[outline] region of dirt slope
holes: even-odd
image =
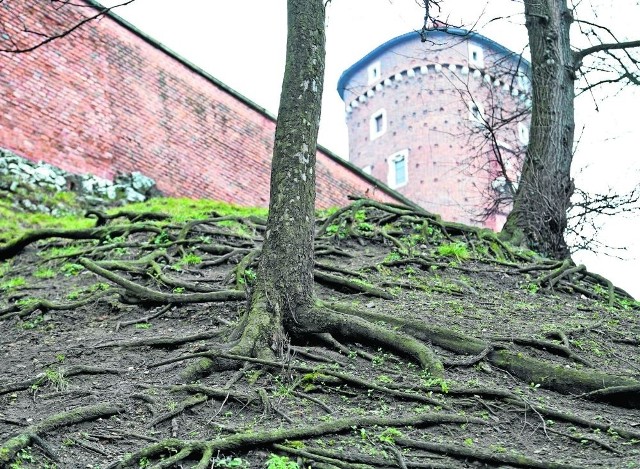
[[[23,238],[0,249],[0,466],[15,468],[206,467],[306,467],[513,468],[640,468],[640,304],[581,267],[544,260],[502,244],[488,232],[443,223],[429,215],[361,200],[353,206],[318,219],[316,293],[323,306],[346,317],[377,323],[390,332],[425,343],[444,366],[444,377],[426,373],[410,355],[397,354],[378,340],[339,335],[290,338],[277,353],[279,360],[271,363],[226,355],[246,305],[246,292],[256,280],[253,268],[264,227],[263,214],[216,205],[157,200],[145,205],[131,206],[109,216],[94,215],[95,222]],[[393,348],[406,351],[404,339]]]

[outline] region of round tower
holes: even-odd
[[[530,64],[518,54],[479,34],[455,28],[432,29],[423,34],[412,32],[395,38],[381,45],[362,58],[343,73],[338,83],[338,91],[346,105],[346,120],[349,131],[349,157],[351,162],[413,200],[428,210],[439,214],[446,220],[500,229],[510,208],[510,197],[515,189],[528,140],[529,88]]]

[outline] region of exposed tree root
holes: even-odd
[[[24,248],[33,243],[42,240],[52,238],[59,238],[79,240],[92,239],[101,239],[108,236],[112,237],[116,237],[126,233],[151,232],[160,233],[161,231],[159,227],[143,224],[131,224],[129,225],[123,225],[95,228],[73,230],[48,228],[39,230],[29,231],[20,237],[6,244],[0,246],[0,260],[4,260],[12,257],[21,252]]]
[[[73,376],[82,375],[109,374],[117,374],[122,373],[122,370],[113,369],[90,366],[77,365],[66,369],[60,369],[57,373],[65,378]],[[47,378],[45,373],[41,373],[29,380],[8,384],[0,386],[0,395],[16,391],[28,389],[35,385],[46,384]]]
[[[236,290],[228,290],[205,293],[181,294],[164,293],[145,287],[103,268],[86,258],[82,258],[77,261],[92,272],[105,278],[125,288],[129,294],[138,299],[147,303],[155,304],[180,304],[214,302],[245,300],[246,296],[244,292]]]
[[[441,443],[433,443],[422,440],[417,440],[399,437],[394,440],[399,446],[421,449],[462,459],[470,459],[490,463],[507,464],[519,467],[543,469],[584,469],[584,466],[580,466],[556,462],[536,460],[523,455],[516,455],[496,453],[478,449]]]
[[[107,469],[117,469],[136,466],[141,458],[158,458],[164,454],[176,452],[171,458],[171,465],[186,459],[193,453],[205,456],[212,455],[217,451],[229,451],[247,447],[258,447],[284,441],[311,438],[329,434],[345,432],[358,427],[382,426],[395,427],[413,426],[420,427],[447,424],[471,424],[486,425],[485,421],[475,418],[443,413],[429,413],[397,418],[373,417],[360,417],[343,419],[295,428],[287,428],[268,431],[240,433],[216,440],[210,441],[194,441],[169,439],[146,447],[108,466]],[[206,461],[200,458],[199,467],[206,467],[210,462],[211,457]],[[171,467],[163,464],[170,459],[166,459],[156,467]]]
[[[28,446],[35,440],[39,440],[41,434],[48,432],[57,428],[100,418],[108,417],[120,413],[123,409],[119,407],[106,404],[100,404],[84,407],[80,407],[67,412],[64,412],[47,417],[39,423],[26,428],[18,435],[6,441],[0,448],[0,462],[4,463],[8,463],[12,461],[17,453]]]
[[[340,288],[345,288],[354,292],[359,292],[374,297],[382,298],[390,300],[394,299],[395,297],[382,289],[366,283],[361,280],[352,280],[345,277],[334,275],[317,270],[314,270],[314,276],[315,280],[328,286]]]

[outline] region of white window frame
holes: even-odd
[[[518,122],[518,136],[521,143],[525,146],[529,144],[529,129],[527,125],[522,122]]]
[[[376,82],[380,80],[381,78],[381,61],[377,61],[368,66],[368,84],[371,84]]]
[[[480,69],[484,68],[484,53],[482,47],[469,41],[468,46],[468,61],[469,65],[475,68]],[[475,58],[473,57],[475,53]]]
[[[525,73],[521,72],[519,72],[517,76],[517,82],[519,86],[522,90],[526,92],[530,91],[530,85],[531,83],[529,78]]]
[[[408,184],[409,177],[409,163],[408,159],[409,153],[408,149],[404,149],[391,155],[387,160],[388,162],[388,186],[394,189],[404,186]],[[398,176],[396,172],[396,163],[404,158],[405,168],[404,180],[405,181],[398,183]]]
[[[387,117],[386,110],[382,108],[377,111],[373,113],[370,119],[370,139],[374,140],[386,133],[387,127]],[[380,129],[378,129],[377,120],[379,118],[381,118],[381,124]]]
[[[478,102],[472,101],[468,101],[469,116],[469,120],[475,124],[481,126],[486,126],[484,108],[482,104]]]

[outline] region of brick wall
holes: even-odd
[[[110,180],[118,172],[139,171],[157,181],[159,189],[167,195],[212,198],[245,205],[264,206],[268,204],[270,163],[275,127],[274,119],[262,109],[189,63],[182,60],[114,16],[107,16],[97,21],[91,21],[64,37],[24,54],[0,53],[0,146],[33,160],[42,160],[77,173],[92,173]],[[37,0],[23,0],[0,5],[0,24],[7,28],[0,32],[0,48],[27,48],[39,41],[39,36],[22,32],[22,27],[49,35],[65,31],[84,17],[95,14],[95,10],[68,5],[54,10],[50,3]],[[317,161],[318,207],[346,204],[348,195],[368,193],[381,200],[400,201],[404,199],[326,150],[320,148]]]

